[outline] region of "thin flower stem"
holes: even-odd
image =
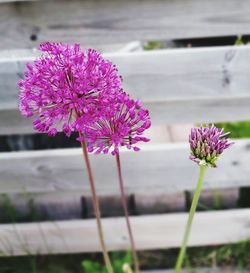
[[[92,196],[93,205],[96,218],[98,232],[102,251],[105,263],[108,273],[113,273],[113,269],[105,243],[103,230],[101,220],[101,216],[99,203],[97,195],[94,181],[92,172],[89,158],[85,141],[81,141],[82,151],[83,151],[83,155],[85,159],[87,170]],[[79,136],[83,137],[81,134]]]
[[[194,195],[189,213],[188,220],[185,229],[184,237],[182,243],[181,249],[176,263],[175,269],[175,273],[180,273],[185,255],[188,241],[192,225],[192,223],[197,206],[200,195],[201,190],[204,178],[205,173],[207,168],[207,166],[200,166],[200,172],[198,181]]]
[[[131,247],[134,262],[135,272],[135,273],[139,273],[140,271],[139,261],[136,249],[131,226],[129,218],[129,215],[127,205],[125,192],[124,188],[124,184],[122,174],[121,167],[120,156],[118,152],[116,155],[116,161],[118,173],[120,190],[121,194],[121,199],[124,212],[129,236]]]

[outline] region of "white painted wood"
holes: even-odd
[[[104,54],[104,57],[114,62],[117,66],[124,79],[124,88],[133,95],[144,100],[146,102],[156,102],[159,100],[169,100],[174,101],[182,99],[198,99],[215,97],[224,98],[228,96],[241,97],[249,95],[248,85],[250,81],[247,77],[250,65],[247,61],[250,56],[250,46],[226,46],[224,47],[213,47],[182,49],[171,49],[137,52],[123,52]],[[18,80],[17,74],[22,74],[25,68],[25,63],[33,60],[35,56],[38,56],[38,52],[22,51],[21,55],[15,52],[14,53],[5,51],[2,55],[0,51],[0,64],[1,84],[9,78],[12,80]],[[17,91],[15,81],[13,81],[11,86],[9,82],[8,92],[15,98]],[[13,104],[13,98],[7,98],[6,107],[1,100],[1,108],[5,108],[9,105]]]
[[[2,193],[43,192],[77,192],[84,195],[90,194],[86,172],[80,149],[63,149],[59,150],[23,152],[1,153],[0,160],[0,188]],[[148,143],[142,146],[142,151],[136,152],[125,151],[121,154],[121,158],[126,191],[128,193],[139,193],[150,192],[155,193],[170,192],[181,192],[185,190],[191,190],[195,188],[199,169],[197,165],[188,159],[189,155],[188,143],[178,144],[167,144],[151,145]],[[250,155],[250,140],[238,140],[234,146],[227,150],[218,162],[218,168],[214,169],[209,169],[205,178],[204,189],[225,188],[229,188],[243,186],[249,186],[250,168],[249,169]],[[119,193],[115,162],[115,158],[110,155],[90,155],[98,192],[99,195],[115,195]]]
[[[144,103],[144,106],[149,109],[152,122],[155,126],[167,124],[208,123],[228,121],[235,121],[250,120],[250,96],[247,95],[242,97],[235,97],[230,96],[227,98],[208,98],[196,99],[191,97],[190,99],[162,101]],[[17,101],[16,104],[15,109],[6,109],[0,110],[0,135],[12,134],[35,133],[34,129],[32,127],[32,119],[28,119],[22,116],[17,109]]]
[[[4,255],[14,255],[41,254],[95,252],[100,250],[95,220],[78,220],[53,222],[18,224],[14,225],[10,224],[0,225],[0,252]],[[238,210],[205,212],[200,212],[195,215],[192,231],[189,242],[189,246],[200,246],[233,243],[249,238],[250,234],[250,209],[242,209]],[[139,250],[156,249],[164,249],[168,248],[179,247],[181,242],[187,217],[187,213],[177,213],[173,214],[166,214],[135,217],[131,217],[131,222],[137,247]],[[108,250],[124,250],[129,248],[129,242],[124,218],[104,218],[103,225]]]
[[[152,125],[145,133],[145,136],[150,139],[151,139],[151,143],[167,143],[172,141],[170,134],[169,126],[156,126]]]
[[[192,128],[196,125],[192,124],[179,124],[177,125],[172,125],[167,127],[168,129],[169,135],[172,142],[185,142],[187,140],[190,133],[191,128]]]
[[[179,0],[170,1],[160,0],[155,1],[147,0],[121,1],[108,0],[90,1],[61,0],[59,1],[47,1],[25,2],[1,4],[0,15],[1,20],[0,29],[0,33],[1,41],[0,48],[31,48],[36,46],[43,41],[52,40],[57,41],[72,42],[77,41],[86,46],[104,43],[125,42],[129,42],[135,40],[150,40],[220,36],[232,35],[249,34],[250,25],[249,16],[250,8],[249,1],[245,0],[238,1],[236,0],[213,0],[207,1],[201,4],[199,0],[189,0],[185,1]],[[32,35],[37,35],[32,39]]]
[[[239,46],[237,47],[222,47],[187,49],[163,50],[148,52],[142,52],[107,54],[104,56],[116,63],[124,79],[123,87],[134,97],[141,99],[149,109],[154,124],[167,124],[224,121],[246,120],[250,119],[250,79],[249,75],[250,67],[250,46]],[[30,121],[23,118],[16,112],[18,101],[17,81],[24,68],[24,63],[28,60],[32,60],[34,54],[17,56],[5,52],[0,59],[0,134],[15,133],[24,133],[33,132]]]
[[[142,43],[139,41],[132,41],[134,42],[130,42],[125,45],[119,50],[116,52],[122,52],[120,53],[129,52],[139,52],[144,50],[143,47]]]

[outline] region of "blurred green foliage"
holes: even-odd
[[[92,254],[90,255],[76,254],[74,255],[57,255],[35,256],[0,258],[0,272],[3,273],[107,273],[102,263],[102,258],[101,254]],[[235,244],[230,244],[222,246],[204,247],[194,247],[188,248],[185,265],[188,272],[193,272],[192,268],[199,267],[237,267],[241,272],[245,272],[244,270],[250,269],[250,240],[246,240]],[[143,270],[169,268],[173,268],[178,254],[178,249],[167,249],[169,250],[144,251],[139,253],[141,266]],[[119,252],[115,252],[111,254],[114,268],[114,273],[123,273],[122,266],[126,263],[131,264],[131,256],[129,253]]]
[[[85,254],[77,254],[73,255],[56,255],[36,256],[14,257],[4,257],[0,258],[0,273],[106,273],[106,270],[104,266],[101,262],[103,260],[101,254],[93,254],[89,255]],[[119,252],[115,252],[111,254],[112,263],[114,269],[114,273],[124,273],[122,270],[122,266],[126,263],[131,265],[132,261],[131,253]]]
[[[216,127],[217,126],[221,128],[224,128],[226,132],[230,132],[230,138],[246,138],[250,137],[250,121],[245,121],[243,122],[232,122],[216,123]]]
[[[161,42],[156,40],[157,41],[150,41],[145,44],[144,45],[144,50],[154,50],[162,48],[162,46]]]
[[[245,40],[244,42],[242,36],[238,36],[235,42],[235,45],[249,45],[250,43],[249,41],[245,42]]]
[[[111,254],[111,259],[113,267],[115,273],[124,273],[122,269],[124,264],[129,264],[131,267],[132,263],[132,257],[130,252],[125,253],[125,254],[122,252],[115,252]],[[85,260],[82,262],[82,266],[83,268],[85,273],[107,273],[107,271],[104,265],[101,264],[92,260]]]
[[[224,246],[208,249],[210,248],[192,248],[188,249],[188,264],[194,267],[204,266],[213,267],[221,266],[222,267],[228,266],[228,267],[232,266],[236,266],[239,270],[246,269],[250,268],[250,240],[246,240],[235,244],[229,244]]]

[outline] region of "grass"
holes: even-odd
[[[250,238],[249,240],[240,242],[236,244],[231,244],[219,246],[207,247],[194,247],[188,248],[187,253],[186,259],[185,263],[188,268],[199,267],[212,267],[216,266],[223,267],[236,267],[240,269],[250,269]],[[152,269],[173,268],[178,254],[178,249],[168,249],[170,250],[152,251],[145,251],[140,253],[141,260],[142,262],[142,266],[147,269]]]
[[[0,258],[0,272],[3,273],[106,273],[105,266],[99,261],[102,261],[102,257],[101,254],[76,254],[74,255],[56,255],[32,256],[18,257]],[[111,256],[113,263],[114,268],[116,273],[123,273],[122,268],[123,264],[127,263],[131,265],[131,254],[126,252],[113,252]]]
[[[81,265],[82,261],[86,259],[101,259],[98,255],[94,257],[90,255],[54,255],[52,256],[32,256],[18,257],[0,258],[0,272],[3,273],[78,273],[83,272]]]
[[[111,259],[113,267],[115,273],[124,273],[122,269],[124,264],[126,264],[131,265],[132,261],[132,257],[130,252],[125,253],[123,252],[113,252],[111,255]],[[105,273],[107,272],[105,266],[101,264],[98,262],[94,262],[91,260],[84,260],[82,263],[82,267],[85,273]]]
[[[3,273],[107,273],[100,262],[102,259],[100,254],[85,255],[81,254],[77,254],[75,255],[64,255],[42,256],[33,256],[6,258],[0,258],[0,272]],[[216,266],[225,267],[237,267],[240,272],[244,269],[250,269],[250,240],[234,244],[212,247],[196,247],[188,248],[185,264],[189,269],[196,267],[212,267]],[[144,270],[168,268],[173,268],[178,254],[178,249],[170,249],[168,250],[144,251],[139,253],[141,264]],[[112,253],[112,259],[114,262],[115,273],[122,273],[122,264],[131,262],[131,258],[130,254],[123,252]]]
[[[223,246],[215,248],[207,249],[200,249],[198,250],[193,248],[189,249],[188,254],[188,258],[190,263],[194,266],[219,266],[223,267],[228,266],[236,266],[239,270],[243,269],[250,268],[250,240],[246,240],[248,241],[243,241],[236,244],[230,244]]]

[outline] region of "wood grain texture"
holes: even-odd
[[[176,212],[182,212],[186,211],[186,200],[184,192],[182,192],[174,194],[172,193],[168,194],[167,192],[155,195],[150,192],[146,192],[148,193],[140,194],[135,194],[134,197],[134,204],[136,215],[163,213]]]
[[[193,123],[205,123],[225,121],[235,121],[250,120],[250,97],[246,96],[241,98],[231,98],[233,97],[219,99],[219,98],[202,99],[167,101],[163,101],[144,103],[144,106],[149,109],[151,118],[154,125]],[[14,134],[35,133],[34,129],[32,127],[32,119],[28,119],[22,116],[17,109],[4,109],[0,111],[0,135]]]
[[[94,252],[100,251],[99,241],[98,239],[95,220],[82,220],[62,221],[52,222],[8,225],[0,225],[0,252],[4,255],[13,255],[42,254]],[[241,209],[239,210],[209,212],[200,212],[195,215],[192,231],[189,242],[189,246],[196,246],[215,245],[229,243],[234,243],[249,238],[250,234],[250,209]],[[165,214],[149,216],[131,217],[131,222],[137,247],[139,250],[156,249],[161,249],[179,247],[181,242],[185,224],[187,217],[187,213],[179,213],[175,214]],[[124,218],[104,218],[103,225],[108,250],[125,250],[129,248],[129,243]]]
[[[0,4],[7,3],[11,3],[14,2],[12,3],[19,2],[23,2],[36,1],[40,1],[38,0],[0,0]]]
[[[44,1],[9,3],[1,4],[0,15],[1,21],[0,28],[1,42],[0,49],[13,48],[29,48],[36,47],[40,42],[49,40],[69,42],[80,42],[85,46],[102,44],[103,43],[126,42],[137,40],[151,40],[185,38],[249,34],[250,24],[249,14],[250,10],[249,1],[225,0],[215,0],[207,1],[202,3],[198,0],[189,0],[185,1],[179,0],[170,1],[160,0],[153,1],[149,0],[122,1],[106,0],[90,1],[92,0],[80,1],[54,0],[56,1]]]
[[[0,223],[13,223],[13,216],[6,208],[6,203],[8,202],[16,213],[14,218],[16,223],[30,219],[33,221],[45,221],[65,220],[94,218],[95,216],[91,196],[84,196],[84,193],[67,191],[63,192],[50,192],[10,194],[0,194]],[[174,194],[165,192],[167,193],[156,194],[139,194],[127,195],[127,202],[130,215],[159,214],[165,213],[182,212],[186,211],[186,201],[184,192]],[[99,200],[102,218],[123,216],[124,212],[121,204],[120,195],[110,196],[99,196]]]
[[[0,162],[0,188],[2,193],[45,192],[77,192],[85,196],[90,194],[86,172],[80,149],[63,149],[61,150],[1,153]],[[153,145],[147,144],[142,147],[142,151],[137,153],[126,151],[122,152],[121,156],[125,185],[127,194],[136,193],[159,193],[166,192],[171,193],[194,189],[198,175],[198,167],[188,159],[189,153],[189,149],[188,144],[167,144]],[[224,156],[218,161],[219,169],[209,169],[205,178],[204,189],[223,188],[229,188],[243,186],[250,186],[249,181],[250,171],[249,167],[250,157],[250,140],[239,140],[233,147],[226,151]],[[99,196],[100,195],[117,195],[119,191],[114,157],[110,155],[92,155],[91,160]]]
[[[141,99],[149,109],[152,117],[153,124],[166,124],[223,121],[248,120],[250,116],[250,79],[249,75],[250,67],[250,46],[239,46],[237,47],[222,47],[187,49],[165,50],[150,52],[142,52],[107,54],[104,56],[112,60],[118,67],[124,79],[123,87],[134,97]],[[0,55],[0,134],[33,132],[30,121],[22,118],[16,110],[18,102],[18,92],[16,84],[24,69],[25,62],[34,58],[35,52],[29,55],[23,52],[21,56],[8,53]]]

